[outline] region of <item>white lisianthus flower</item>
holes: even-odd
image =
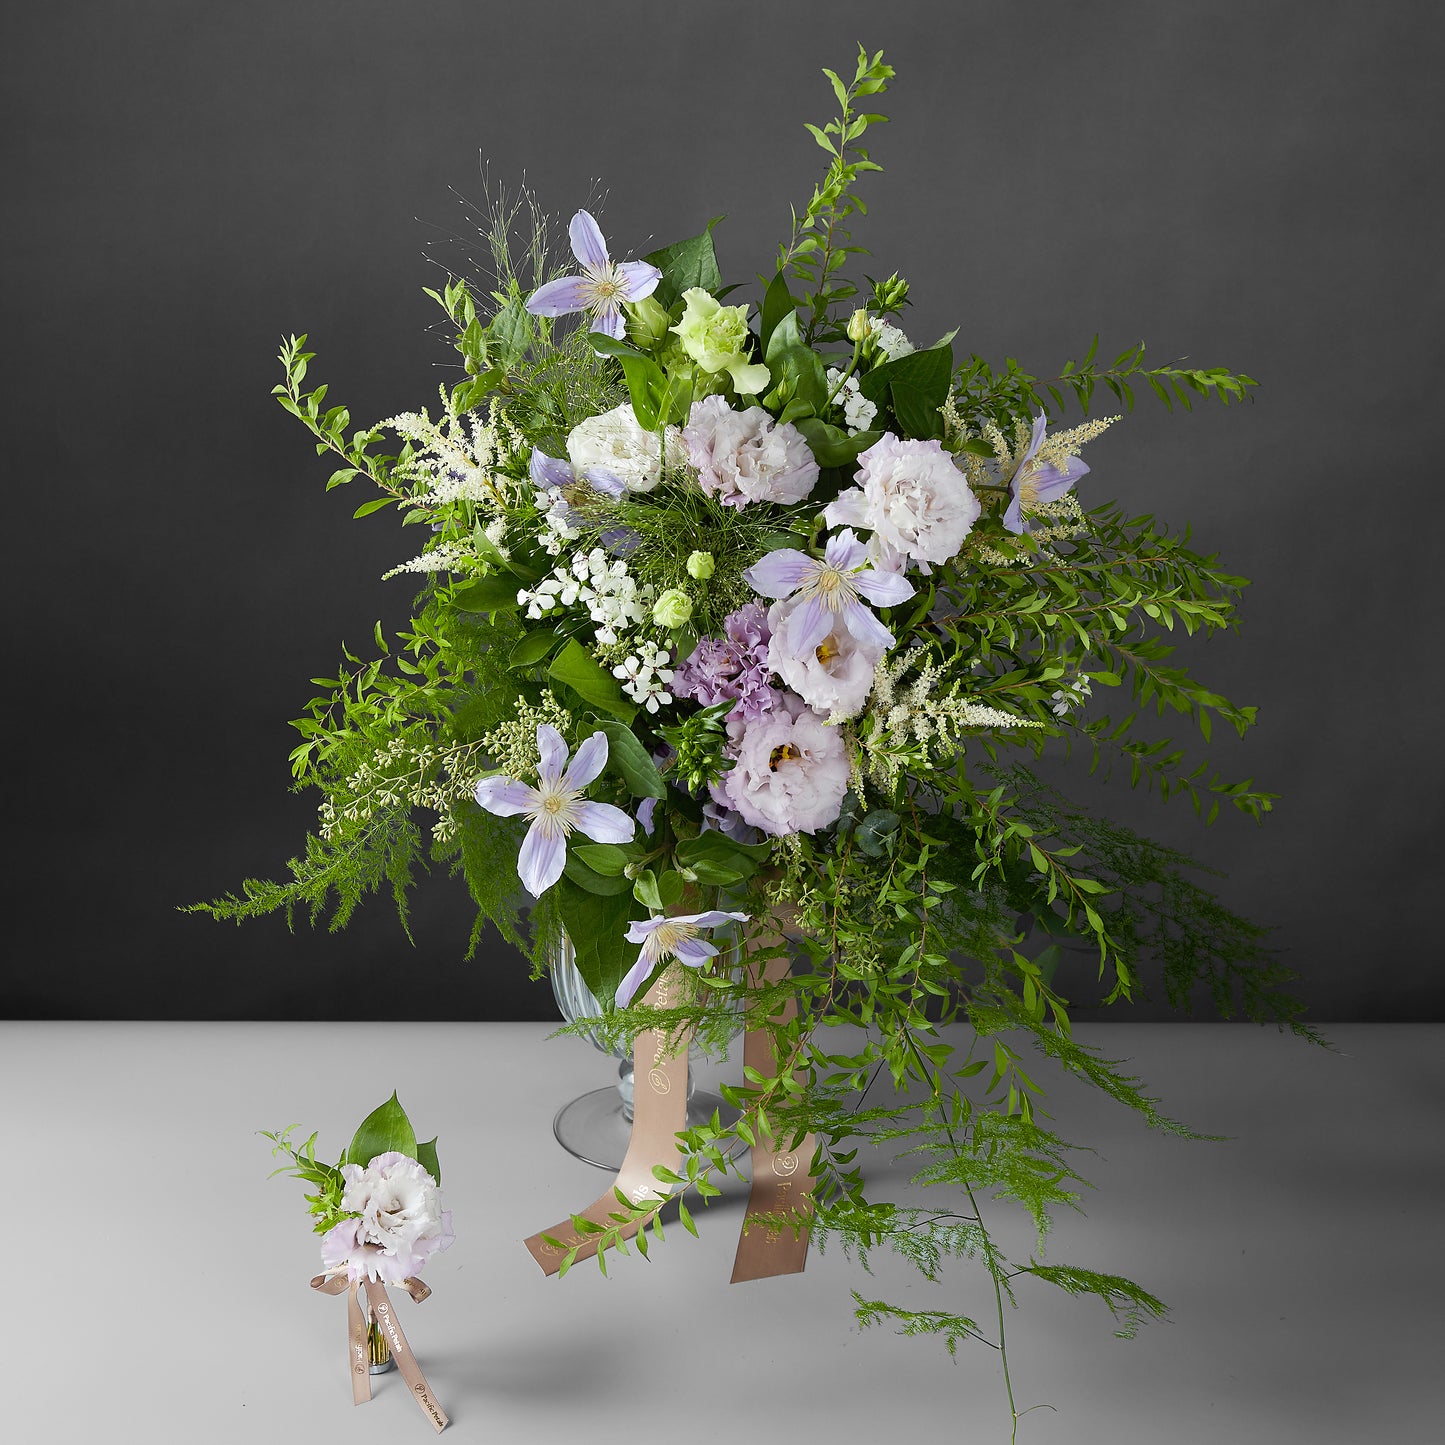
[[[887,433],[860,455],[856,484],[842,492],[824,511],[829,526],[851,526],[873,531],[885,566],[891,557],[907,556],[925,571],[956,556],[982,509],[963,474],[937,441],[904,440]]]
[[[796,597],[773,603],[766,618],[774,639],[769,651],[770,664],[783,682],[803,699],[812,710],[827,718],[848,718],[861,711],[872,688],[875,670],[886,649],[874,642],[858,640],[840,620],[823,640],[811,648],[796,648],[790,634],[790,624],[803,602]]]
[[[629,402],[588,419],[575,426],[567,438],[567,451],[573,467],[579,475],[602,473],[619,481],[631,492],[649,492],[657,486],[662,476],[662,446],[656,434],[646,431],[639,423]],[[674,426],[665,429],[668,467],[680,464],[682,458],[679,434]]]
[[[341,1166],[345,1184],[340,1207],[356,1216],[343,1220],[324,1235],[321,1241],[323,1263],[330,1269],[346,1265],[349,1279],[371,1278],[397,1284],[420,1273],[430,1255],[453,1243],[449,1211],[441,1210],[439,1187],[419,1162],[394,1151],[374,1158],[364,1169],[355,1163]]]

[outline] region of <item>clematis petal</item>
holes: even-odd
[[[625,320],[614,302],[609,304],[593,312],[593,316],[590,331],[603,333],[615,340],[624,340],[626,333]]]
[[[700,938],[688,938],[677,941],[672,953],[680,962],[693,967],[702,967],[719,952],[716,946]]]
[[[635,302],[651,295],[661,280],[662,273],[658,268],[645,262],[636,261],[619,263],[614,269],[623,286],[621,294],[624,300]]]
[[[1034,419],[1031,432],[1031,439],[1024,460],[1031,458],[1037,453],[1044,439],[1047,426],[1047,412],[1041,411],[1038,417]]]
[[[808,598],[801,603],[787,620],[781,641],[786,648],[798,656],[803,656],[815,649],[829,634],[834,624],[834,619],[818,598]],[[861,605],[855,602],[852,606]]]
[[[608,740],[605,733],[600,730],[591,735],[580,744],[560,784],[561,789],[568,791],[582,791],[601,773],[608,756]]]
[[[590,293],[587,280],[579,276],[569,276],[547,282],[528,297],[524,307],[530,314],[544,316],[557,316],[586,309]]]
[[[573,484],[575,480],[575,472],[568,461],[548,456],[538,448],[534,447],[529,462],[529,476],[534,485],[545,490]]]
[[[604,238],[597,223],[590,213],[580,209],[569,222],[569,236],[574,254],[582,266],[594,270],[601,270],[609,266],[609,256]]]
[[[895,640],[894,635],[864,603],[855,601],[844,609],[843,617],[849,631],[858,641],[887,649],[892,647]]]
[[[854,574],[850,580],[856,591],[877,606],[893,606],[911,598],[916,590],[901,572],[868,568]]]
[[[637,820],[642,829],[644,834],[649,834],[653,831],[655,810],[658,799],[651,797],[647,797],[642,800],[637,809]]]
[[[1006,530],[1016,535],[1022,534],[1027,530],[1027,526],[1022,517],[1020,499],[1016,493],[1012,498],[1002,518],[1002,523]]]
[[[624,936],[630,942],[641,943],[668,919],[663,915],[657,915],[647,919],[632,921]]]
[[[757,592],[765,596],[781,599],[789,596],[799,588],[810,574],[817,569],[817,563],[802,552],[792,548],[783,548],[767,553],[743,573],[743,579]]]
[[[558,730],[550,724],[540,724],[537,729],[536,738],[540,754],[539,775],[542,786],[547,789],[556,788],[567,765],[568,751],[565,741]]]
[[[614,474],[599,467],[591,467],[583,474],[591,487],[615,500],[621,498],[627,490],[625,482]]]
[[[628,1006],[656,966],[644,952],[617,987],[615,998],[619,1008]]]
[[[561,831],[555,824],[540,817],[533,822],[526,835],[519,853],[517,866],[518,874],[524,886],[537,899],[560,878],[564,869],[566,857],[566,843]]]
[[[578,802],[570,809],[574,827],[597,842],[619,844],[632,841],[636,831],[635,821],[619,808],[609,804],[593,802]]]
[[[738,912],[730,912],[719,910],[709,910],[702,913],[684,916],[682,921],[690,922],[702,927],[716,927],[726,922],[732,921],[743,922],[749,921],[750,915]]]
[[[827,565],[841,571],[847,572],[863,564],[866,558],[866,547],[859,540],[851,528],[844,528],[827,539],[825,550],[825,558]]]
[[[538,804],[538,794],[534,789],[516,779],[501,775],[481,779],[475,786],[475,795],[479,805],[496,816],[513,816],[534,811]]]

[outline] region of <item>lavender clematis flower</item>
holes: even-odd
[[[1047,424],[1047,415],[1042,411],[1033,424],[1031,440],[1011,479],[1013,496],[1002,520],[1005,528],[1015,534],[1031,531],[1031,524],[1022,516],[1022,509],[1053,501],[1071,489],[1079,479],[1090,471],[1090,467],[1077,457],[1067,458],[1063,470],[1051,463],[1039,461],[1037,455],[1043,443]]]
[[[579,210],[571,220],[569,231],[573,252],[582,269],[582,275],[564,277],[544,284],[526,300],[526,310],[533,315],[554,316],[584,311],[591,317],[591,329],[621,340],[625,335],[625,322],[620,308],[623,302],[636,302],[652,294],[661,279],[661,270],[645,262],[613,262],[608,255],[606,243],[595,220],[586,210]]]
[[[540,754],[539,787],[535,789],[513,778],[500,775],[481,779],[475,789],[478,804],[496,816],[525,815],[533,819],[518,856],[518,874],[529,893],[538,898],[562,875],[566,858],[566,839],[575,829],[597,842],[619,844],[632,841],[635,834],[634,820],[616,806],[583,800],[583,791],[601,773],[608,756],[607,736],[600,730],[584,740],[568,768],[568,749],[560,733],[549,724],[540,724],[536,732]]]
[[[690,967],[702,967],[719,952],[716,946],[698,937],[700,930],[715,927],[730,921],[746,922],[750,914],[712,910],[691,915],[659,916],[632,923],[625,936],[628,941],[643,944],[638,959],[616,990],[617,1006],[626,1007],[662,959],[672,957]]]
[[[529,461],[529,475],[533,485],[542,490],[553,490],[575,485],[578,479],[577,471],[568,460],[550,457],[534,446]],[[602,468],[594,467],[585,470],[581,476],[595,490],[615,499],[620,498],[626,490],[624,481]]]
[[[851,529],[845,528],[827,540],[823,562],[794,549],[779,549],[768,553],[743,574],[744,580],[762,595],[781,600],[797,595],[803,603],[792,616],[787,643],[803,652],[817,647],[841,622],[858,641],[887,649],[895,643],[894,635],[860,599],[865,598],[879,606],[893,606],[913,596],[915,589],[901,574],[868,566],[867,550]]]

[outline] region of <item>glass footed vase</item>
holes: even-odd
[[[617,1083],[591,1091],[562,1106],[553,1120],[553,1133],[563,1148],[582,1161],[613,1172],[620,1168],[631,1137],[634,1095],[633,1060],[630,1040],[609,1045],[590,1029],[584,1035],[597,1050],[618,1060]],[[604,1011],[577,969],[572,941],[564,934],[550,961],[549,969],[554,997],[564,1018],[570,1023],[600,1016]],[[690,1128],[706,1123],[716,1109],[724,1126],[738,1118],[738,1111],[713,1092],[696,1088],[695,1067],[706,1053],[696,1041],[689,1050],[686,1124]]]

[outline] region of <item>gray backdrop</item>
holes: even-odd
[[[434,877],[419,891],[413,951],[380,901],[337,938],[269,920],[239,930],[172,910],[282,868],[313,818],[312,800],[288,794],[288,726],[348,642],[405,621],[408,583],[378,579],[408,548],[388,519],[348,520],[360,496],[322,493],[328,469],[270,397],[279,336],[309,331],[320,378],[360,421],[425,404],[451,366],[422,287],[439,281],[423,250],[469,233],[481,152],[498,181],[527,180],[562,217],[593,198],[617,252],[637,255],[728,214],[716,237],[725,273],[744,281],[763,269],[823,159],[800,126],[832,113],[820,66],[845,70],[860,39],[898,67],[859,239],[914,283],[913,335],[961,326],[958,346],[1046,373],[1101,333],[1107,354],[1145,337],[1154,357],[1242,369],[1261,380],[1256,404],[1169,416],[1151,400],[1091,447],[1084,493],[1193,523],[1197,542],[1252,579],[1241,634],[1187,650],[1204,677],[1261,714],[1246,742],[1216,747],[1217,761],[1283,796],[1265,829],[1230,816],[1205,833],[1187,807],[1079,783],[1124,819],[1226,871],[1225,899],[1273,926],[1318,1020],[1445,1018],[1434,903],[1441,791],[1436,581],[1440,515],[1434,424],[1440,351],[1439,198],[1441,9],[1426,3],[859,4],[289,3],[235,5],[53,3],[4,20],[4,303],[10,533],[6,733],[12,843],[3,1011],[17,1017],[551,1017],[550,1000],[499,947],[460,963],[471,914],[460,881]]]

